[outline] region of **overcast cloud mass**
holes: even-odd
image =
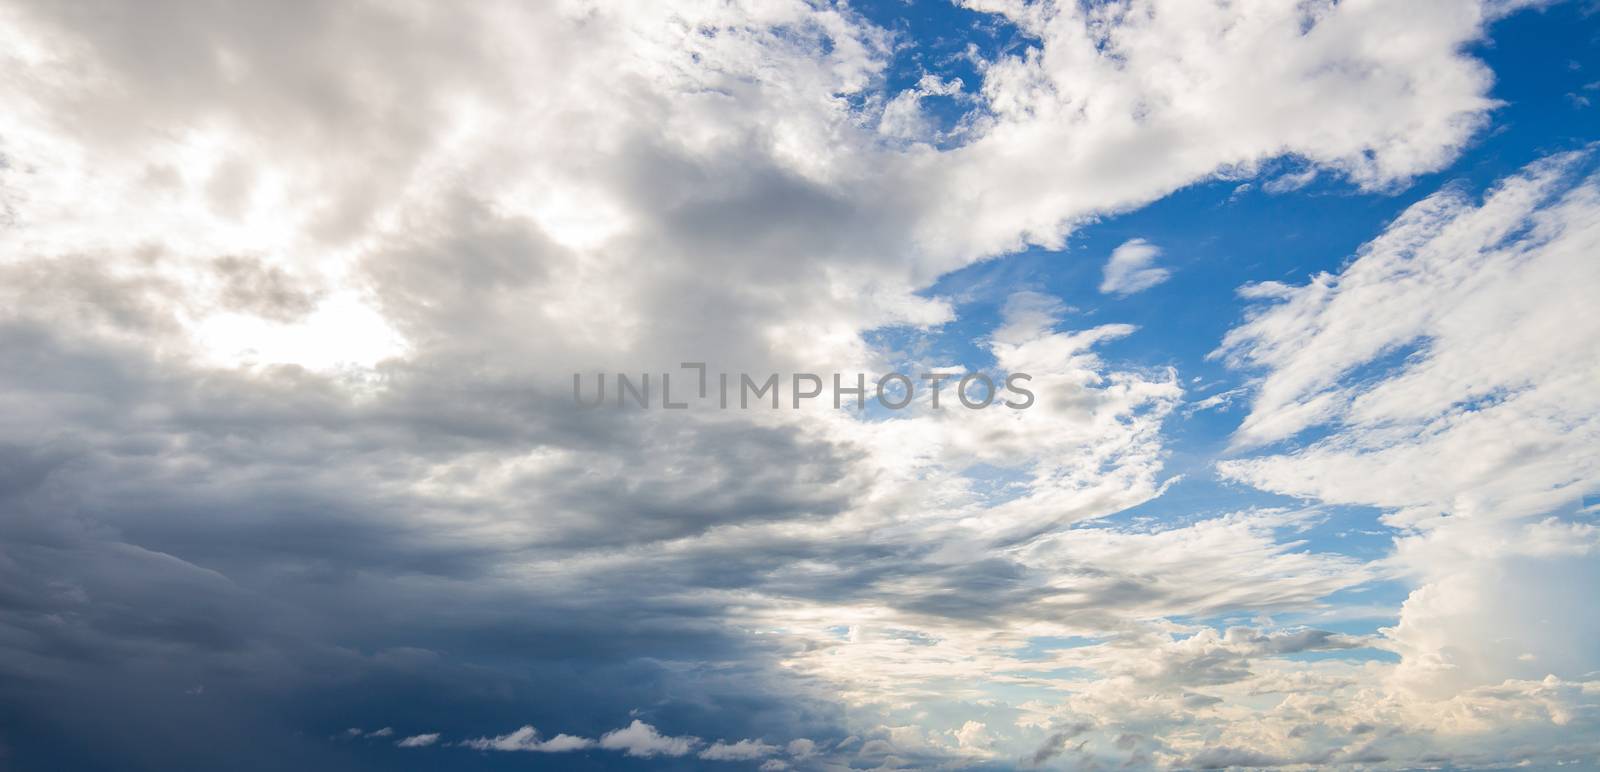
[[[1600,7],[1524,0],[964,0],[926,3],[753,0],[478,2],[0,0],[0,770],[797,769],[1600,768],[1600,146]],[[788,401],[791,374],[1028,373],[1034,405],[969,410],[920,388],[906,410]],[[577,408],[572,375],[670,373],[675,395],[694,389],[690,361],[719,373],[780,374],[783,408]]]

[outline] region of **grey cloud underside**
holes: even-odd
[[[212,763],[266,741],[283,760],[272,725],[289,713],[314,726],[347,710],[379,710],[389,695],[461,704],[465,713],[451,736],[524,721],[594,736],[632,708],[648,705],[689,726],[696,711],[743,713],[745,730],[718,717],[730,737],[782,732],[821,737],[837,730],[821,684],[775,675],[772,644],[756,645],[719,624],[730,604],[871,601],[961,626],[985,626],[1013,618],[1070,615],[1088,625],[1120,626],[1117,608],[1193,608],[1187,593],[1161,579],[1085,564],[1081,590],[1045,587],[1039,570],[1005,558],[955,562],[931,557],[932,542],[857,531],[825,536],[760,532],[763,523],[823,523],[852,504],[859,449],[808,439],[793,427],[755,427],[687,414],[573,411],[560,396],[486,386],[457,367],[429,368],[426,356],[393,368],[381,397],[353,399],[319,376],[290,368],[251,377],[155,364],[137,348],[64,332],[22,314],[0,323],[0,339],[16,367],[6,375],[7,401],[30,406],[9,416],[3,491],[7,703],[33,706],[21,721],[48,739],[54,726],[92,725],[106,758],[158,766]],[[518,455],[560,446],[578,459],[516,476],[490,498],[473,494],[476,461],[495,454]],[[577,712],[528,710],[546,693],[589,694]],[[140,740],[173,724],[205,728],[206,743]],[[159,311],[126,311],[126,329],[161,330]],[[303,741],[306,763],[331,764],[318,741]],[[116,695],[100,716],[76,714],[79,705]],[[424,494],[414,483],[443,465],[451,470]],[[110,707],[124,700],[144,706],[133,718]],[[671,696],[686,677],[693,700]]]

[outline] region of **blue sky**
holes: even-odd
[[[382,5],[373,3],[0,3],[0,349],[10,364],[0,376],[0,769],[1358,769],[1600,768],[1600,624],[1588,590],[1600,581],[1600,348],[1600,133],[1600,14],[1592,2],[1025,2],[588,2]],[[935,370],[1031,374],[1033,407],[935,408],[833,410],[825,397],[790,410],[787,375]],[[572,374],[672,374],[676,398],[689,360],[721,373],[780,374],[784,409],[577,408]]]
[[[1362,245],[1402,211],[1445,184],[1457,184],[1478,191],[1525,164],[1555,152],[1581,149],[1595,141],[1597,116],[1572,97],[1590,94],[1600,68],[1594,41],[1598,30],[1590,9],[1569,2],[1499,20],[1490,29],[1491,38],[1471,48],[1496,73],[1492,96],[1504,103],[1494,111],[1493,128],[1477,138],[1452,165],[1393,190],[1367,194],[1325,174],[1295,192],[1273,194],[1260,190],[1262,179],[1303,170],[1307,165],[1292,158],[1275,159],[1261,176],[1242,180],[1203,181],[1132,212],[1107,216],[1075,231],[1065,250],[1031,249],[948,274],[923,292],[960,298],[959,319],[916,341],[954,362],[990,364],[981,343],[1010,293],[1024,287],[1059,297],[1074,309],[1074,325],[1113,321],[1139,325],[1140,333],[1105,346],[1106,356],[1145,367],[1176,367],[1197,399],[1248,386],[1250,374],[1237,372],[1208,357],[1243,312],[1235,289],[1255,281],[1302,282],[1318,272],[1337,273]],[[1238,405],[1232,409],[1201,411],[1169,422],[1170,473],[1186,478],[1158,498],[1107,518],[1109,523],[1146,517],[1169,521],[1223,513],[1245,506],[1296,506],[1304,501],[1220,482],[1210,464],[1224,454],[1238,419]],[[1374,558],[1389,550],[1392,534],[1378,521],[1379,509],[1331,507],[1326,522],[1302,535],[1310,549]],[[1118,245],[1139,237],[1164,248],[1159,263],[1173,272],[1169,281],[1123,298],[1098,292],[1104,260]],[[905,10],[892,3],[863,7],[863,12],[883,25],[904,30],[944,56],[975,18],[962,9],[936,5]],[[1403,583],[1378,583],[1350,602],[1397,607],[1409,591]],[[980,51],[1031,44],[1012,27],[983,27]],[[1343,632],[1369,633],[1394,619],[1375,617],[1328,626]],[[940,54],[908,55],[902,83],[912,86],[927,60],[940,61]],[[974,81],[970,67],[955,66],[934,72]],[[1358,652],[1381,659],[1392,655],[1363,649]]]

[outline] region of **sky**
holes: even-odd
[[[0,770],[1401,769],[1600,768],[1600,204],[1600,7],[1590,0],[1125,0],[1121,2],[729,0],[480,2],[0,1]],[[935,374],[1027,375],[1033,404],[969,409],[919,384],[905,409],[791,400],[794,375]],[[692,394],[692,361],[715,375],[781,376],[779,408],[618,404],[580,408],[572,385],[622,373]]]

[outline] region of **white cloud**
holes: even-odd
[[[1319,170],[1314,167],[1295,172],[1286,173],[1262,184],[1262,190],[1270,194],[1278,195],[1299,190],[1313,182],[1318,175]]]
[[[808,738],[799,738],[789,742],[785,748],[788,754],[798,760],[804,760],[815,754],[817,750],[817,746],[816,742]]]
[[[968,720],[957,730],[953,732],[958,745],[962,750],[981,753],[986,752],[993,743],[993,739],[987,730],[987,726],[983,722]]]
[[[532,726],[524,726],[508,734],[495,737],[483,737],[462,741],[463,746],[479,750],[518,751],[545,753],[561,753],[586,749],[596,745],[594,740],[562,733],[547,739],[541,738],[538,731]]]
[[[1058,246],[1076,222],[1095,213],[1131,208],[1211,175],[1251,175],[1262,162],[1288,153],[1370,188],[1386,187],[1447,164],[1488,117],[1490,72],[1462,50],[1481,35],[1487,11],[1474,0],[1449,0],[1399,7],[1322,2],[1239,5],[1146,0],[1129,4],[1033,3],[972,0],[966,6],[1002,14],[1041,42],[1041,46],[987,62],[982,90],[989,112],[971,143],[952,154],[941,175],[950,194],[920,230],[925,243],[959,254],[993,254],[1028,243]],[[1399,36],[1412,44],[1401,48],[1375,44]]]
[[[1600,333],[1600,321],[1586,310],[1600,277],[1591,255],[1600,243],[1595,180],[1571,181],[1586,156],[1568,155],[1540,163],[1503,182],[1478,205],[1458,188],[1438,193],[1413,206],[1338,276],[1320,275],[1301,288],[1268,283],[1247,288],[1247,295],[1272,301],[1226,337],[1223,351],[1236,365],[1266,368],[1249,415],[1238,431],[1238,443],[1246,447],[1288,438],[1311,425],[1338,424],[1343,430],[1293,456],[1275,454],[1225,463],[1224,472],[1262,487],[1333,502],[1376,505],[1396,510],[1395,524],[1419,525],[1448,514],[1499,519],[1525,517],[1552,510],[1600,484],[1600,472],[1584,451],[1600,438],[1596,394],[1582,382],[1598,366],[1588,342]],[[1386,358],[1394,361],[1373,378],[1361,374]]]
[[[765,743],[757,739],[746,739],[731,743],[720,740],[698,753],[700,759],[719,761],[736,761],[762,759],[779,751],[778,746]]]
[[[1218,631],[1156,620],[1181,615],[1205,617],[1236,609],[1297,609],[1315,606],[1319,598],[1370,580],[1370,570],[1352,558],[1304,551],[1304,544],[1278,536],[1317,522],[1315,512],[1256,512],[1200,521],[1185,527],[1081,527],[1045,536],[1007,552],[1005,562],[944,546],[952,557],[976,561],[952,583],[900,581],[860,603],[777,608],[758,616],[752,625],[781,629],[804,642],[784,663],[798,672],[826,680],[852,705],[916,704],[935,690],[954,700],[975,701],[990,696],[986,687],[1026,686],[1111,699],[1104,709],[1084,707],[1085,714],[1114,720],[1126,701],[1182,698],[1183,689],[1253,678],[1252,661],[1308,650],[1348,650],[1357,640],[1307,629]],[[990,585],[985,602],[971,607],[953,602],[900,610],[883,603],[883,596],[938,597],[977,584]],[[1080,645],[1034,652],[1031,641],[1084,638]],[[1036,674],[1057,671],[1082,672],[1085,677],[1060,684]],[[999,732],[997,723],[985,722],[991,735]],[[969,714],[950,729],[962,731]]]
[[[424,733],[403,738],[396,743],[397,747],[406,748],[413,748],[428,747],[437,743],[440,738],[440,733]]]
[[[1571,709],[1509,685],[1549,678],[1593,689],[1600,660],[1590,642],[1600,635],[1584,589],[1600,582],[1600,529],[1580,517],[1583,495],[1600,487],[1600,392],[1592,387],[1600,371],[1600,317],[1591,312],[1600,281],[1600,182],[1588,151],[1540,161],[1497,184],[1479,201],[1456,185],[1414,204],[1336,275],[1318,275],[1305,285],[1262,284],[1246,288],[1246,296],[1262,301],[1247,322],[1229,334],[1221,351],[1236,366],[1262,368],[1252,408],[1237,434],[1241,449],[1287,441],[1290,447],[1221,463],[1222,474],[1267,490],[1337,503],[1380,507],[1398,535],[1382,570],[1415,583],[1394,625],[1375,643],[1402,656],[1383,678],[1386,698],[1422,725],[1484,728],[1461,707],[1503,687],[1507,700],[1527,700],[1512,712],[1529,722],[1518,729],[1536,737],[1543,721],[1566,721]],[[1326,434],[1297,448],[1292,439],[1311,427]],[[1340,710],[1359,711],[1372,706],[1347,703]]]
[[[691,736],[664,736],[651,724],[635,719],[627,727],[609,732],[601,737],[599,745],[603,749],[624,751],[629,756],[648,758],[659,755],[677,757],[686,755],[703,742],[699,738]]]
[[[1161,249],[1143,239],[1131,239],[1115,249],[1103,269],[1103,280],[1099,287],[1101,293],[1123,296],[1143,291],[1166,281],[1170,276],[1170,270],[1153,266],[1154,262],[1162,253]]]
[[[923,75],[916,87],[901,91],[886,103],[880,116],[877,129],[880,134],[898,139],[928,142],[938,139],[938,130],[931,119],[922,112],[921,100],[930,96],[956,96],[961,94],[962,84],[959,79],[945,81],[933,75]]]
[[[1138,205],[1219,173],[1237,175],[1286,152],[1370,186],[1384,186],[1447,163],[1488,114],[1488,72],[1462,49],[1481,34],[1484,11],[1470,0],[1443,0],[1407,10],[1274,2],[1245,8],[1160,0],[1121,14],[1066,4],[972,3],[1014,21],[1041,43],[981,64],[983,80],[969,93],[931,73],[898,97],[851,109],[839,94],[874,96],[894,49],[891,35],[847,10],[794,1],[749,6],[662,2],[643,7],[480,4],[477,24],[428,24],[419,9],[297,9],[278,24],[321,31],[309,57],[264,44],[254,18],[220,11],[193,24],[201,34],[166,41],[158,65],[126,28],[74,18],[47,4],[29,8],[15,20],[39,54],[0,93],[11,109],[0,127],[15,168],[49,168],[47,178],[13,171],[7,184],[28,189],[18,226],[0,235],[14,259],[111,251],[120,271],[157,281],[163,306],[186,305],[163,344],[213,363],[297,363],[327,370],[482,346],[507,358],[589,366],[660,351],[717,350],[740,365],[792,360],[848,365],[872,358],[859,333],[883,324],[931,324],[950,318],[943,301],[914,294],[944,272],[1031,243],[1058,245],[1075,222]],[[326,287],[330,294],[305,318],[277,321],[206,299],[205,265],[220,255],[255,254],[270,267]],[[916,100],[971,93],[962,146],[942,151],[883,143],[879,128],[899,137],[926,132]],[[704,183],[664,197],[648,193],[686,169]],[[132,244],[161,243],[160,264],[125,259]],[[351,41],[332,36],[350,27],[385,31]],[[186,72],[186,89],[170,89],[169,64]],[[401,53],[437,51],[428,70]],[[332,325],[356,324],[359,335],[327,335]],[[210,67],[215,50],[229,51],[230,68]],[[703,323],[680,309],[718,308]],[[439,262],[437,253],[474,256],[468,263]],[[533,327],[554,333],[531,340],[516,333]],[[405,67],[355,67],[351,62],[399,62]],[[1404,36],[1406,47],[1372,44]],[[679,319],[655,330],[647,319]],[[640,88],[613,88],[620,76]]]

